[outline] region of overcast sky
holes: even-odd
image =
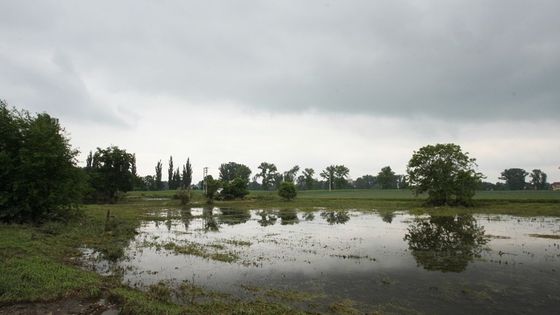
[[[477,159],[481,171],[493,182],[505,168],[543,169],[552,181],[560,181],[560,1],[471,0],[447,1],[207,1],[0,1],[0,97],[13,106],[58,117],[70,135],[72,145],[80,150],[82,163],[90,149],[115,145],[137,154],[139,174],[153,174],[156,162],[161,158],[165,168],[170,154],[178,165],[190,157],[195,169],[195,179],[200,179],[204,165],[215,175],[219,164],[230,161],[245,163],[255,172],[260,161],[274,162],[282,172],[296,164],[321,170],[329,164],[346,164],[352,177],[376,173],[386,164],[402,174],[413,151],[427,144],[455,142]]]

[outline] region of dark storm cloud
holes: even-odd
[[[92,100],[93,91],[88,88],[88,81],[104,89],[104,93],[130,93],[171,96],[192,103],[232,103],[265,111],[299,111],[310,109],[321,111],[404,117],[421,116],[448,119],[560,119],[560,18],[560,1],[210,1],[188,2],[183,1],[75,2],[39,2],[13,1],[0,3],[0,88],[3,98],[15,98],[32,104],[44,102],[50,106],[67,106],[74,103],[76,114],[90,115],[100,105]],[[106,113],[100,120],[119,119]]]

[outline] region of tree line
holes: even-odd
[[[311,168],[300,169],[297,165],[281,173],[273,163],[263,162],[258,166],[258,172],[251,178],[252,171],[248,166],[234,162],[222,163],[219,168],[219,179],[208,176],[196,185],[192,184],[192,167],[189,157],[182,166],[175,167],[173,157],[169,157],[167,181],[162,178],[163,166],[161,160],[155,166],[155,174],[142,177],[137,175],[135,155],[115,146],[98,148],[87,156],[85,167],[78,167],[76,157],[78,152],[71,147],[69,140],[58,120],[45,113],[33,115],[23,110],[9,109],[5,101],[0,101],[0,221],[15,222],[38,221],[55,218],[65,218],[75,213],[80,202],[116,202],[129,190],[153,190],[176,189],[178,198],[184,203],[189,203],[191,189],[203,189],[209,203],[217,197],[224,200],[242,198],[248,194],[250,189],[277,190],[284,199],[295,198],[296,189],[344,189],[348,188],[371,189],[389,189],[410,187],[416,194],[428,194],[427,203],[434,205],[470,205],[476,189],[507,189],[511,190],[532,189],[539,190],[548,189],[547,174],[536,168],[531,173],[519,168],[512,168],[502,171],[500,179],[506,182],[493,184],[481,181],[485,177],[476,170],[476,162],[456,144],[445,144],[427,145],[414,152],[407,166],[407,175],[398,175],[388,166],[382,168],[376,175],[364,175],[351,182],[348,169],[345,165],[329,165],[315,177],[316,171]],[[531,181],[526,181],[528,175]]]

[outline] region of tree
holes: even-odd
[[[543,190],[547,189],[547,174],[543,172],[539,169],[534,169],[530,175],[531,179],[531,183],[532,187],[536,190]]]
[[[168,166],[168,189],[171,190],[177,188],[173,176],[174,172],[173,161],[172,156],[170,156]]]
[[[305,168],[302,173],[303,173],[305,185],[305,187],[308,191],[309,190],[313,188],[314,181],[315,181],[313,177],[315,173],[314,169],[310,168]]]
[[[336,188],[339,189],[345,188],[348,184],[347,178],[349,174],[349,170],[346,166],[342,165],[337,165],[335,166],[334,175],[334,180]]]
[[[250,178],[251,171],[246,165],[240,164],[234,162],[231,162],[223,164],[219,167],[220,179],[221,181],[228,182],[233,180],[236,178],[240,178],[247,183],[249,182]]]
[[[295,186],[293,182],[282,182],[279,187],[278,191],[278,195],[285,200],[292,200],[297,196],[297,192]]]
[[[52,218],[64,218],[76,209],[81,200],[85,181],[83,174],[76,166],[76,156],[78,152],[71,147],[63,129],[57,120],[44,112],[33,117],[26,111],[9,110],[6,103],[0,100],[0,221],[14,222],[39,221]]]
[[[360,189],[369,189],[373,188],[376,184],[377,182],[376,177],[375,177],[371,175],[365,175],[357,178],[355,182],[355,188]]]
[[[296,177],[296,175],[299,170],[300,169],[298,165],[296,165],[289,170],[285,172],[284,173],[283,179],[284,181],[288,181],[293,183]]]
[[[211,175],[207,175],[205,179],[204,180],[206,183],[206,189],[205,196],[207,200],[208,205],[209,204],[213,203],[214,200],[217,192],[220,187],[220,181],[216,180],[215,181]]]
[[[410,187],[417,195],[427,192],[428,196],[427,203],[433,205],[471,205],[475,190],[479,182],[484,176],[480,173],[476,172],[476,159],[468,157],[468,153],[463,153],[460,146],[455,144],[445,144],[427,145],[414,152],[407,166],[408,180]]]
[[[155,190],[162,190],[163,186],[162,179],[162,165],[161,160],[156,164],[155,171],[156,175],[155,176]]]
[[[385,166],[387,167],[383,167],[376,177],[377,181],[380,185],[381,189],[392,189],[396,188],[397,184],[397,179],[395,174],[392,170],[390,166]]]
[[[504,180],[508,189],[513,190],[521,190],[525,189],[526,185],[525,177],[530,174],[524,170],[520,168],[511,168],[505,170],[501,173],[501,177],[499,177],[500,180]]]
[[[229,199],[242,198],[249,193],[248,189],[247,189],[251,172],[251,171],[247,166],[233,162],[228,162],[230,163],[222,164],[219,169],[221,183],[223,188],[219,195],[225,199]]]
[[[115,146],[112,146],[105,149],[97,148],[96,152],[93,154],[91,167],[86,168],[86,172],[89,176],[90,185],[93,190],[89,196],[89,201],[101,202],[115,202],[119,199],[119,195],[133,189],[134,182],[134,178],[132,170],[132,166],[134,161],[134,155],[127,152]]]
[[[190,162],[190,158],[188,158],[186,163],[183,167],[182,176],[182,185],[185,187],[190,187],[192,183],[192,167]]]
[[[255,176],[262,178],[262,187],[265,191],[270,189],[272,183],[274,183],[275,176],[277,175],[277,167],[272,163],[262,162],[259,166],[260,172]]]
[[[329,191],[333,189],[334,187],[335,174],[336,166],[332,165],[330,166],[328,166],[324,171],[320,173],[320,176],[325,179],[326,183],[327,181]]]

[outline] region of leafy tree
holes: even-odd
[[[89,176],[90,185],[93,190],[89,196],[89,201],[104,202],[115,202],[119,199],[120,193],[124,193],[133,189],[134,179],[132,168],[134,160],[134,155],[126,152],[127,151],[114,146],[104,149],[98,148],[92,157],[92,162],[89,168],[86,167],[86,172]]]
[[[543,190],[547,189],[547,174],[543,172],[539,169],[534,169],[530,175],[531,179],[531,183],[532,187],[536,190]]]
[[[397,179],[395,174],[392,170],[390,166],[385,166],[387,167],[383,167],[376,177],[377,181],[382,189],[392,189],[396,188],[397,184]]]
[[[155,171],[156,175],[155,176],[155,190],[162,190],[163,186],[162,179],[162,165],[161,160],[156,164]]]
[[[375,177],[371,175],[365,175],[357,178],[355,182],[355,188],[360,189],[369,189],[373,188],[376,184],[377,182],[376,177]]]
[[[174,183],[176,188],[178,188],[178,184],[176,183],[180,183],[182,182],[181,177],[181,173],[179,169],[179,167],[177,167],[173,174],[173,183]]]
[[[233,181],[222,182],[223,189],[220,193],[221,197],[226,200],[230,200],[238,198],[242,198],[250,193],[247,188],[247,184],[243,179],[238,177],[232,180]]]
[[[445,144],[427,145],[414,152],[412,157],[408,163],[407,170],[409,181],[409,185],[416,195],[427,192],[428,196],[427,204],[435,205],[471,205],[475,190],[483,175],[475,171],[476,161],[474,158],[470,158],[467,153],[463,153],[460,146],[455,144]]]
[[[171,190],[177,188],[173,176],[174,172],[173,161],[172,156],[170,156],[168,166],[168,189]]]
[[[183,167],[182,176],[182,185],[185,187],[190,187],[192,183],[192,167],[190,162],[190,158],[188,158],[186,163]]]
[[[247,189],[251,172],[251,171],[247,166],[233,162],[229,162],[229,163],[221,165],[219,169],[220,174],[220,178],[222,185],[222,191],[220,192],[220,196],[225,199],[229,199],[242,198],[249,193],[248,189]]]
[[[298,165],[296,165],[289,170],[285,172],[284,173],[283,179],[284,181],[288,181],[293,183],[296,177],[296,175],[299,170],[300,169]]]
[[[234,162],[231,162],[223,164],[219,167],[220,180],[226,182],[232,181],[236,178],[240,178],[247,183],[249,182],[250,178],[251,171],[246,165],[240,164]]]
[[[255,176],[262,178],[262,188],[265,190],[269,190],[274,181],[277,174],[277,167],[272,163],[263,162],[259,165],[258,169],[261,171]]]
[[[51,218],[64,218],[76,209],[81,200],[84,189],[84,179],[83,174],[76,166],[75,158],[78,152],[72,149],[62,127],[56,119],[45,113],[32,116],[26,111],[9,110],[6,103],[0,100],[0,221],[15,222],[31,221],[36,222]]]
[[[205,196],[207,200],[208,205],[209,204],[213,203],[214,200],[216,196],[216,194],[221,185],[220,181],[216,180],[215,181],[211,175],[207,175],[205,179],[204,179],[206,183],[206,189]]]
[[[342,165],[336,165],[334,175],[335,175],[334,179],[336,186],[337,189],[341,189],[348,185],[348,183],[347,178],[349,174],[349,170],[346,166]]]
[[[309,190],[313,188],[314,182],[315,181],[313,177],[315,173],[314,169],[310,168],[305,168],[302,173],[303,173],[305,185],[305,188]]]
[[[154,176],[150,175],[148,175],[146,176],[141,178],[141,181],[142,179],[144,189],[142,190],[155,190],[156,187],[155,180]]]
[[[320,176],[327,182],[329,191],[333,189],[334,187],[335,176],[336,166],[332,165],[330,166],[328,166],[324,171],[320,173]]]
[[[285,181],[280,184],[278,191],[278,195],[285,200],[292,200],[296,197],[297,193],[294,183],[290,181]]]
[[[504,170],[501,174],[501,176],[499,179],[506,181],[506,186],[511,190],[524,190],[527,184],[525,180],[526,176],[530,174],[523,169],[519,168],[512,168]]]

